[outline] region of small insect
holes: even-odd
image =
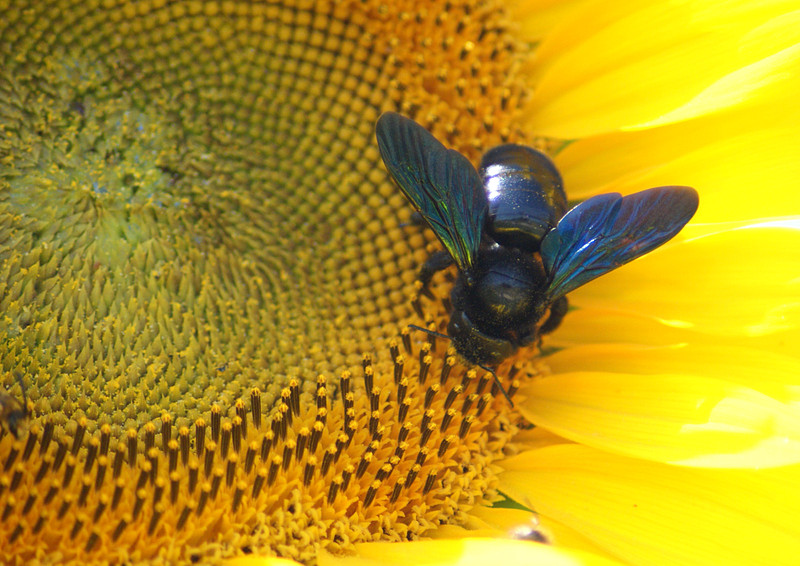
[[[658,187],[623,197],[617,193],[597,195],[567,211],[567,201],[559,172],[547,156],[527,146],[508,144],[491,149],[482,158],[480,175],[465,156],[441,144],[432,134],[412,120],[392,112],[382,114],[375,125],[380,154],[391,177],[438,237],[445,249],[432,255],[419,271],[423,294],[435,273],[455,263],[459,272],[451,293],[452,310],[447,332],[458,354],[469,363],[489,370],[538,338],[556,328],[567,311],[567,293],[655,249],[675,236],[696,212],[699,197],[694,189],[680,186]]]
[[[519,524],[511,528],[508,532],[509,537],[513,539],[549,544],[553,544],[553,536],[542,527],[536,517],[532,517],[527,523]]]
[[[20,425],[27,419],[29,415],[27,407],[28,406],[26,392],[21,376],[17,373],[16,376],[22,391],[23,399],[22,403],[14,396],[5,391],[0,390],[0,424],[18,439]]]

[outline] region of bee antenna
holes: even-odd
[[[451,340],[453,339],[445,334],[430,330],[429,329],[412,324],[409,324],[408,327],[414,329],[425,332],[430,335]]]
[[[22,392],[24,404],[24,409],[25,415],[28,415],[28,402],[26,393],[26,389],[24,384],[22,376],[19,372],[15,372],[15,376],[19,384],[20,388]]]
[[[501,383],[495,371],[489,367],[478,363],[477,366],[491,374],[496,384],[507,400],[512,408],[514,408],[514,404],[506,390]],[[430,330],[413,324],[409,324],[409,329],[410,328],[422,331],[430,335],[447,339],[452,341],[452,337],[445,334]]]
[[[496,384],[507,400],[512,408],[514,408],[514,404],[508,393],[501,383],[495,371],[490,367],[479,364],[477,364],[480,368],[484,370],[489,372],[493,377]]]

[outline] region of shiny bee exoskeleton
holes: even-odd
[[[560,174],[551,160],[544,154],[530,147],[514,144],[505,144],[491,149],[483,155],[479,170],[488,203],[488,215],[485,230],[501,246],[520,248],[533,252],[538,251],[542,239],[567,211],[567,199]]]
[[[434,273],[455,263],[459,273],[451,293],[452,310],[447,332],[456,350],[466,361],[482,367],[494,366],[557,326],[567,309],[566,294],[606,273],[649,252],[673,238],[693,216],[699,203],[695,189],[676,186],[654,188],[623,197],[616,193],[597,195],[568,210],[560,174],[547,156],[527,146],[504,145],[491,149],[483,156],[480,175],[466,157],[454,150],[447,149],[419,124],[396,113],[384,113],[377,121],[376,132],[380,153],[390,175],[443,244],[445,251],[433,255],[421,268],[420,279],[425,289]]]

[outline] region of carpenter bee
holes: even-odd
[[[0,390],[0,423],[18,439],[19,427],[29,417],[26,391],[20,375],[16,374],[23,396],[23,401],[22,403],[14,396],[5,391]]]
[[[462,359],[493,372],[491,368],[558,326],[568,307],[565,294],[655,249],[675,236],[695,213],[699,201],[695,189],[676,186],[654,188],[623,197],[617,193],[603,194],[590,198],[567,211],[567,200],[559,172],[547,156],[527,146],[507,144],[489,150],[483,157],[479,173],[465,156],[441,144],[432,134],[412,120],[391,112],[381,115],[375,127],[380,154],[390,175],[446,249],[433,254],[419,271],[424,293],[434,273],[455,263],[459,272],[451,293],[452,310],[447,334]]]

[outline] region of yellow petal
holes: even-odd
[[[484,566],[488,563],[502,562],[506,566],[529,566],[533,564],[540,566],[614,566],[618,562],[577,550],[557,549],[543,544],[514,540],[472,538],[447,541],[423,541],[403,543],[370,543],[356,545],[357,557],[334,557],[328,554],[321,554],[319,561],[319,566],[362,566],[394,564],[424,566],[447,565],[472,566]]]
[[[665,346],[687,343],[713,345],[724,341],[725,346],[732,347],[752,348],[785,356],[797,356],[797,344],[800,344],[800,326],[759,336],[719,336],[715,334],[706,334],[669,321],[660,320],[645,314],[609,308],[582,308],[570,312],[556,331],[551,335],[545,337],[545,347],[565,348],[583,344],[630,344],[656,346]]]
[[[518,23],[517,34],[519,38],[529,42],[538,42],[549,33],[572,12],[592,0],[505,0],[504,7],[509,14],[510,20]]]
[[[651,121],[632,126],[632,129],[646,128],[683,121],[738,106],[744,106],[772,99],[785,99],[796,94],[800,77],[800,44],[794,43],[800,41],[800,10],[774,18],[745,37],[747,41],[771,43],[770,35],[789,38],[787,42],[790,46],[740,69],[734,71],[718,80],[700,93],[686,104]],[[780,104],[779,107],[786,113],[796,112],[797,106]]]
[[[785,105],[776,104],[763,112],[746,112],[692,121],[644,131],[609,134],[575,142],[557,156],[556,161],[564,176],[566,189],[571,198],[584,198],[592,194],[613,191],[628,193],[654,186],[681,184],[696,187],[700,193],[700,207],[692,222],[714,222],[800,214],[800,193],[796,187],[800,172],[800,119],[787,120]]]
[[[688,375],[700,375],[726,381],[754,389],[783,403],[800,403],[800,358],[742,346],[690,342],[663,346],[646,346],[631,344],[594,344],[565,348],[546,358],[546,363],[553,373],[561,373],[582,371],[634,373],[640,375],[650,375],[656,373],[676,373]]]
[[[520,526],[534,522],[550,539],[555,546],[581,550],[599,555],[606,555],[606,552],[577,531],[549,517],[544,517],[533,514],[529,511],[517,509],[493,508],[480,506],[471,511],[472,516],[483,521],[487,525],[493,527],[495,531],[506,536]]]
[[[528,510],[515,508],[491,507],[479,506],[474,509],[470,512],[471,518],[481,521],[481,523],[492,529],[497,533],[507,534],[519,525],[538,521],[535,514]]]
[[[517,529],[522,526],[535,529],[540,535],[544,535],[536,515],[530,511],[516,507],[512,508],[504,507],[493,508],[482,506],[477,506],[458,524],[450,524],[442,525],[431,531],[429,535],[433,540],[475,538],[487,538],[520,539],[516,534],[521,531]],[[547,540],[552,541],[548,532]],[[527,537],[520,540],[532,540]]]
[[[506,471],[500,475],[500,489],[521,503],[578,531],[612,554],[628,563],[645,565],[666,564],[699,565],[703,566],[741,564],[796,564],[800,549],[800,524],[795,517],[800,504],[800,469],[796,466],[757,471],[743,470],[708,470],[661,465],[604,453],[579,445],[563,445],[523,453],[502,463]]]
[[[800,412],[795,404],[783,403],[757,391],[722,380],[695,374],[654,374],[650,375],[592,372],[587,371],[552,375],[534,380],[519,391],[526,399],[518,403],[520,411],[529,421],[574,441],[613,452],[651,460],[694,466],[757,468],[782,465],[800,462]]]
[[[538,90],[532,98],[526,126],[538,134],[569,139],[641,126],[690,103],[707,89],[727,76],[792,46],[800,40],[797,27],[784,14],[797,8],[797,2],[687,2],[642,2],[633,7],[625,3],[610,5],[606,2],[594,2],[576,11],[546,38],[537,52],[538,66],[530,72]],[[769,82],[756,87],[748,86],[740,95],[745,99],[755,96],[760,87],[769,87]],[[733,102],[730,96],[720,103],[722,109]],[[759,34],[758,27],[781,31]],[[697,109],[715,111],[705,103]]]
[[[664,247],[618,270],[599,278],[570,295],[571,303],[578,306],[613,309],[644,314],[666,321],[673,325],[726,336],[755,336],[796,329],[800,324],[800,224],[795,228],[755,228],[726,231]]]
[[[515,435],[514,440],[524,445],[529,448],[540,448],[565,443],[570,441],[551,432],[540,427],[534,427],[527,430],[523,430]]]

